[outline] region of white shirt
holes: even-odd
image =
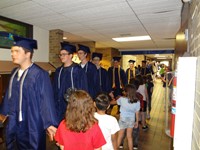
[[[146,101],[147,101],[147,98],[145,93],[146,91],[146,85],[144,84],[142,85],[140,85],[137,91],[138,92],[143,96],[143,100]]]
[[[101,115],[97,113],[94,114],[95,117],[98,121],[99,126],[103,134],[106,141],[106,144],[102,146],[102,150],[114,150],[113,147],[111,139],[111,135],[116,133],[116,132],[120,130],[119,125],[115,117],[108,115],[107,114]]]

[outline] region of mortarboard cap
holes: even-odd
[[[90,48],[86,46],[79,44],[78,45],[79,48],[78,51],[81,50],[87,53],[90,53]]]
[[[98,53],[94,52],[93,54],[92,52],[92,59],[96,57],[98,57],[101,61],[103,54],[102,53]]]
[[[19,46],[29,50],[32,52],[33,52],[33,49],[37,49],[37,41],[33,39],[16,36],[13,36],[14,40],[14,46]]]
[[[71,54],[75,53],[76,51],[76,47],[73,45],[63,42],[59,43],[61,44],[61,50],[65,50],[69,52]]]
[[[113,57],[113,61],[118,61],[119,62],[121,58],[122,57]]]
[[[130,60],[127,62],[131,63],[135,63],[135,60]]]

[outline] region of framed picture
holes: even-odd
[[[23,37],[32,38],[33,34],[33,26],[29,24],[18,21],[1,16],[0,17],[0,47],[3,48],[10,48],[12,46],[13,42],[13,35],[21,36]]]

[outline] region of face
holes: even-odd
[[[92,63],[96,65],[97,66],[101,65],[100,64],[100,58],[99,57],[95,57],[92,59]]]
[[[142,62],[142,67],[146,67],[146,63],[144,62]]]
[[[59,56],[60,59],[62,63],[65,63],[66,62],[72,58],[72,54],[70,54],[65,50],[61,50]]]
[[[87,53],[83,52],[85,51],[79,50],[77,53],[78,56],[81,62],[82,61],[85,59],[86,59]]]
[[[118,61],[114,61],[113,64],[113,65],[116,69],[117,67],[118,69],[119,63]]]
[[[133,69],[134,68],[134,64],[133,63],[129,63],[130,68]]]
[[[17,46],[13,46],[11,49],[11,56],[14,64],[22,65],[22,64],[28,60],[30,60],[30,57],[31,53],[29,52],[25,53],[25,52],[22,47]]]

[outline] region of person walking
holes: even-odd
[[[46,130],[49,135],[52,141],[56,131],[56,127],[58,124],[56,117],[55,106],[53,98],[53,92],[51,82],[48,73],[33,62],[32,63],[33,49],[37,49],[37,41],[32,39],[14,36],[14,40],[15,42],[11,49],[11,55],[13,63],[18,65],[19,67],[14,68],[11,74],[11,76],[8,89],[3,102],[0,107],[0,113],[4,114],[9,116],[9,120],[6,129],[6,146],[7,150],[23,149],[40,150],[46,150]]]

